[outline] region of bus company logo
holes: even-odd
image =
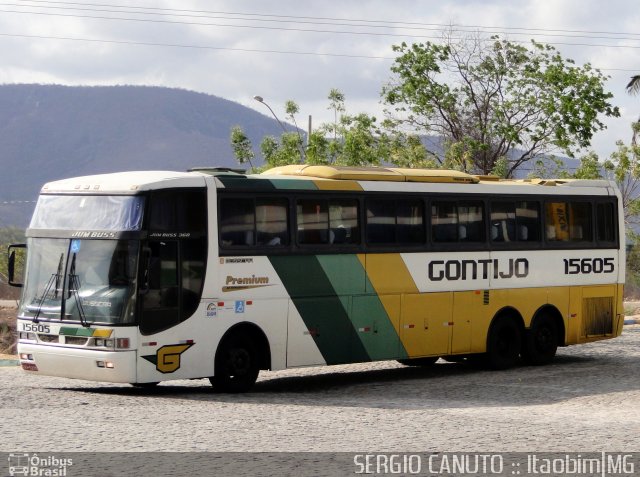
[[[265,287],[266,286],[272,286],[269,282],[269,277],[258,276],[252,275],[249,277],[236,277],[229,275],[226,276],[225,286],[222,287],[222,291],[226,292],[242,290]]]
[[[465,260],[434,260],[428,263],[428,276],[430,281],[440,281],[475,280],[479,278],[485,280],[491,278],[495,280],[501,279],[520,278],[526,278],[529,274],[529,261],[524,258],[510,259],[506,263],[497,259]]]
[[[61,458],[51,455],[44,457],[39,456],[36,454],[31,455],[27,453],[11,453],[8,458],[9,464],[9,476],[34,476],[63,477],[67,476],[67,468],[73,465],[73,460],[69,458]]]
[[[217,315],[217,307],[215,303],[210,303],[207,305],[206,312],[206,317],[216,317]]]
[[[158,349],[155,355],[142,356],[141,357],[155,365],[158,371],[165,374],[174,372],[180,368],[181,364],[181,355],[195,343],[187,343],[185,344],[166,345]]]

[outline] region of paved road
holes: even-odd
[[[428,369],[409,368],[390,362],[264,373],[251,395],[215,395],[205,380],[169,382],[149,391],[120,386],[29,375],[15,368],[0,368],[0,425],[3,438],[0,447],[4,452],[81,451],[347,451],[351,452],[500,451],[549,451],[572,452],[599,451],[639,451],[640,427],[640,325],[626,326],[622,337],[615,340],[562,349],[553,365],[542,367],[522,367],[503,372],[492,372],[441,362]]]

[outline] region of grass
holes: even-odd
[[[16,310],[11,308],[0,308],[0,354],[16,354]]]

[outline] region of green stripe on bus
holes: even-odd
[[[267,191],[271,191],[275,190],[275,186],[269,181],[263,180],[249,179],[242,177],[218,176],[217,178],[224,185],[225,189],[250,190]]]
[[[84,336],[89,337],[93,335],[94,329],[90,328],[81,328],[65,327],[61,327],[59,334],[69,336]]]
[[[291,190],[319,190],[314,182],[310,180],[284,179],[273,179],[265,180],[253,179],[242,177],[218,176],[217,178],[224,185],[225,189],[247,190],[256,191]]]
[[[370,361],[371,359],[358,337],[344,305],[322,267],[316,256],[270,256],[269,260],[279,276],[294,304],[327,364],[334,364],[354,362]]]
[[[399,324],[398,322],[395,328],[382,303],[377,295],[365,294],[365,290],[374,290],[369,282],[362,264],[355,255],[324,255],[316,257],[347,310],[356,334],[372,360],[406,358],[408,355],[396,330]],[[399,316],[394,318],[399,321]]]
[[[277,189],[292,190],[318,190],[318,188],[314,182],[309,180],[282,179],[270,179],[270,181]]]

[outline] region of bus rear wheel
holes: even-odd
[[[250,338],[243,336],[237,336],[231,335],[223,340],[219,347],[215,360],[215,375],[209,378],[212,385],[216,391],[231,393],[239,393],[249,391],[257,379],[260,370],[257,354],[254,346]]]
[[[534,321],[529,331],[526,332],[524,344],[522,351],[523,360],[528,364],[535,365],[542,365],[547,364],[552,361],[555,356],[558,345],[558,332],[557,327],[552,318],[547,315],[543,315]]]
[[[485,357],[489,367],[496,370],[508,369],[516,364],[520,354],[522,346],[522,334],[519,325],[514,317],[510,315],[501,315],[495,319],[490,328],[487,343],[487,352]]]

